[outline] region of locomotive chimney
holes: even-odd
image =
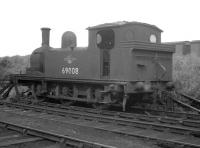
[[[47,45],[45,46],[49,46],[49,40],[50,32],[50,28],[41,28],[42,34],[42,46]]]

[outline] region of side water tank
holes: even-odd
[[[74,33],[70,31],[66,31],[68,32],[63,33],[62,37],[62,41],[61,46],[63,48],[69,48],[70,47],[71,48],[75,48],[77,45],[77,41],[75,33]]]

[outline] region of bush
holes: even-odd
[[[0,58],[0,79],[2,79],[7,75],[11,74],[15,74],[24,73],[26,69],[29,65],[29,57],[31,56],[27,55],[29,56],[20,56],[6,57]]]
[[[177,89],[188,94],[193,96],[196,97],[200,95],[200,58],[194,55],[179,56],[175,55],[173,58],[173,78],[176,84]]]

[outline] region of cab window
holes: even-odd
[[[111,29],[105,29],[107,30],[102,30],[97,32],[96,36],[96,40],[97,46],[101,49],[112,49],[114,46],[114,31]]]

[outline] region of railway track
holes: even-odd
[[[82,110],[78,110],[78,108],[74,109],[61,109],[44,106],[26,105],[10,103],[5,103],[6,105],[14,107],[8,111],[14,113],[20,112],[20,115],[24,115],[35,118],[35,113],[39,112],[43,114],[37,117],[47,120],[51,120],[55,122],[61,122],[64,124],[72,124],[77,126],[81,126],[83,128],[91,128],[100,131],[107,132],[111,133],[115,135],[119,135],[129,137],[136,137],[140,139],[148,139],[148,141],[153,141],[160,145],[167,145],[171,147],[178,146],[183,145],[181,146],[194,147],[200,147],[200,130],[199,126],[200,122],[196,120],[177,120],[176,123],[174,118],[172,123],[169,117],[164,119],[161,118],[156,120],[155,116],[151,121],[147,117],[143,117],[143,121],[140,120],[132,115],[132,118],[124,117],[123,114],[117,114],[117,116],[113,116],[110,112],[106,115],[107,114],[99,114],[99,112],[94,113],[94,111],[88,112]]]
[[[57,134],[57,133],[46,130],[41,129],[34,127],[29,126],[31,125],[26,125],[21,122],[22,123],[17,123],[17,116],[15,116],[15,122],[11,121],[0,121],[0,132],[1,130],[0,139],[0,147],[6,147],[6,148],[10,146],[13,147],[13,146],[18,147],[25,147],[29,148],[33,147],[50,148],[61,148],[65,147],[69,148],[71,147],[76,148],[94,148],[116,148],[108,145],[104,145],[96,142],[92,142],[69,136],[61,134]],[[34,142],[35,143],[30,143],[30,142]],[[39,143],[35,142],[39,141]],[[31,120],[28,121],[31,122]],[[26,118],[21,118],[24,119]]]
[[[87,148],[91,148],[95,147],[100,148],[106,148],[125,147],[129,148],[134,147],[156,147],[145,144],[145,142],[134,138],[134,137],[117,134],[96,129],[91,126],[81,125],[70,122],[66,119],[58,119],[58,116],[54,116],[47,114],[43,112],[33,112],[29,110],[25,111],[20,109],[5,108],[0,111],[1,116],[0,123],[5,124],[8,126],[12,126],[19,127],[26,130],[26,133],[37,136],[42,137],[56,141],[60,142],[65,141],[70,144],[73,144],[73,147]]]
[[[35,147],[48,148],[57,147],[55,148],[62,147],[66,147],[64,146],[71,147],[80,147],[109,148],[115,148],[113,147],[108,145],[104,145],[97,143],[93,143],[89,141],[85,141],[77,138],[72,138],[68,136],[59,134],[55,134],[55,133],[37,129],[35,128],[31,128],[30,126],[18,125],[19,124],[4,121],[0,121],[0,130],[1,132],[0,137],[0,147],[6,147],[13,146],[17,147],[17,145],[21,148],[21,147],[23,143],[23,147],[28,147],[26,148]],[[4,132],[1,131],[4,127]],[[34,143],[38,141],[41,143]],[[29,142],[35,142],[33,143],[29,144],[31,143]],[[25,145],[27,143],[30,145]]]
[[[45,145],[48,146],[55,144],[54,142],[50,141],[47,140],[40,137],[31,136],[26,134],[22,132],[12,130],[5,127],[4,125],[0,124],[0,147],[14,147],[16,148],[21,147],[23,146],[24,148],[27,147],[34,147],[38,146],[41,147]]]
[[[122,120],[131,121],[129,120],[139,121],[144,121],[156,123],[162,123],[162,124],[166,123],[172,125],[179,125],[193,127],[200,127],[200,115],[193,114],[196,115],[192,117],[196,117],[194,118],[184,118],[179,116],[179,118],[176,117],[178,116],[164,116],[152,115],[148,114],[148,115],[141,114],[137,114],[120,112],[104,110],[98,110],[89,108],[73,106],[67,107],[67,106],[51,103],[41,103],[36,106],[37,105],[25,105],[25,104],[21,106],[20,104],[14,103],[10,103],[4,102],[8,105],[12,106],[12,105],[25,108],[30,108],[43,111],[46,111],[62,115],[67,115],[65,114],[72,115],[81,115],[91,117],[89,116],[102,118],[106,119],[115,120],[119,119],[120,121]],[[191,115],[193,115],[192,114],[188,114]]]
[[[176,118],[187,119],[196,120],[200,120],[200,114],[193,113],[183,112],[179,112],[165,111],[161,110],[147,109],[136,107],[132,107],[133,110],[141,112],[142,114],[146,114],[158,116],[162,116]]]

